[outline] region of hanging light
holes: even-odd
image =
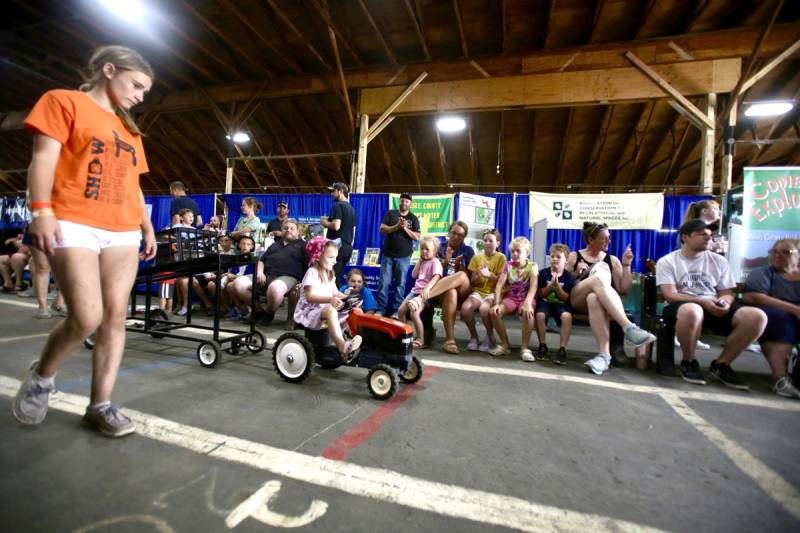
[[[237,132],[232,135],[226,135],[226,139],[230,140],[232,139],[234,143],[241,144],[249,142],[251,139],[247,133],[243,132]]]
[[[463,118],[459,117],[442,117],[437,120],[436,125],[438,130],[444,133],[451,133],[458,132],[464,130],[466,126],[466,122]]]
[[[778,116],[783,115],[790,111],[794,106],[794,102],[786,100],[782,101],[777,100],[775,101],[769,101],[751,102],[745,112],[745,116],[752,117],[761,117]]]
[[[134,24],[142,23],[146,15],[147,9],[145,5],[139,0],[100,0],[99,3],[111,13],[124,20]]]

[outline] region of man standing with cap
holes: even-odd
[[[405,296],[405,284],[411,256],[413,251],[413,242],[420,239],[420,226],[418,218],[409,210],[413,199],[409,193],[402,193],[399,200],[399,209],[390,209],[384,216],[381,222],[380,233],[386,236],[382,245],[379,290],[377,298],[377,313],[384,315],[391,314],[391,310],[387,309],[390,285],[394,281],[396,287],[394,305],[399,306]]]
[[[289,218],[288,216],[289,212],[288,203],[284,201],[280,201],[277,205],[277,217],[271,220],[268,224],[267,231],[268,235],[277,238],[282,237],[282,227],[284,222]]]
[[[327,230],[326,237],[330,240],[340,239],[337,260],[334,268],[336,285],[343,284],[342,275],[345,265],[349,263],[352,254],[355,223],[355,212],[349,201],[349,188],[344,182],[336,182],[329,187],[334,203],[328,216],[321,217],[320,222]]]
[[[170,209],[170,213],[171,217],[170,228],[181,222],[178,213],[183,209],[191,209],[194,214],[194,221],[195,227],[202,227],[203,223],[197,203],[186,195],[186,185],[181,181],[173,181],[169,187],[172,198]]]
[[[728,261],[721,255],[711,252],[712,233],[707,222],[701,219],[691,219],[679,227],[679,234],[682,244],[681,248],[659,259],[656,266],[656,283],[660,288],[668,305],[664,308],[662,316],[666,324],[674,328],[683,353],[681,365],[681,375],[687,382],[704,385],[706,382],[695,357],[696,343],[704,326],[718,334],[726,337],[725,345],[719,357],[710,364],[710,375],[727,386],[741,390],[748,390],[748,385],[740,379],[730,366],[733,360],[761,335],[767,324],[767,316],[761,309],[743,305],[735,299],[734,290],[736,283],[731,273]]]

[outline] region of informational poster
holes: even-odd
[[[420,224],[421,236],[431,235],[432,236],[446,236],[449,227],[453,220],[454,210],[454,194],[439,194],[423,195],[419,194],[413,196],[413,198],[410,210],[419,220]],[[399,205],[400,195],[392,193],[389,196],[389,209],[398,209]]]
[[[549,229],[581,229],[584,222],[587,221],[607,224],[610,229],[661,229],[663,221],[664,198],[662,193],[616,194],[561,194],[530,192],[530,222],[531,226],[540,219],[547,219]]]
[[[379,266],[380,262],[380,248],[366,248],[364,253],[363,266]]]
[[[730,241],[730,247],[738,248],[731,251],[731,257],[741,257],[740,271],[740,278],[736,281],[743,281],[752,269],[768,264],[769,251],[778,239],[800,237],[800,167],[744,167],[743,221],[742,238]]]
[[[459,194],[459,210],[457,219],[466,222],[469,227],[469,231],[465,239],[465,243],[473,248],[476,253],[483,251],[483,245],[482,236],[484,231],[495,227],[496,198],[463,192]]]

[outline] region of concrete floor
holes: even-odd
[[[114,441],[82,428],[79,421],[88,399],[91,353],[81,348],[62,365],[48,418],[35,429],[18,425],[10,414],[11,400],[28,363],[36,358],[54,321],[33,319],[33,301],[0,295],[0,407],[7,415],[0,417],[0,531],[257,531],[294,525],[305,531],[484,531],[507,529],[534,531],[638,530],[699,531],[800,531],[800,403],[771,395],[767,365],[759,354],[745,353],[734,365],[753,387],[745,394],[712,383],[704,387],[634,369],[613,369],[600,378],[587,373],[581,362],[593,354],[589,328],[577,327],[566,368],[546,363],[525,364],[515,356],[497,359],[465,350],[466,331],[459,326],[461,356],[421,349],[427,372],[419,385],[405,385],[389,403],[370,398],[363,369],[316,370],[300,385],[284,383],[272,368],[271,351],[240,357],[225,355],[217,369],[202,369],[195,358],[196,343],[130,334],[114,398],[137,423],[137,435]],[[719,338],[711,338],[712,350],[698,352],[704,368],[719,351]],[[280,314],[272,327],[262,329],[269,340],[277,338],[284,323]],[[518,326],[513,325],[512,342],[518,341]],[[557,336],[548,334],[549,345],[557,345]]]

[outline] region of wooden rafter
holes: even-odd
[[[304,127],[300,124],[298,124],[301,120],[294,106],[291,106],[292,114],[292,119],[287,121],[283,121],[284,124],[289,124],[292,131],[299,143],[303,152],[307,154],[312,153],[309,146],[306,142],[305,137],[301,134],[300,130],[311,131],[308,127]],[[309,157],[308,161],[317,180],[319,186],[324,186],[327,184],[327,180],[320,175],[319,168],[319,163],[315,157]]]
[[[447,168],[447,164],[446,155],[443,144],[441,140],[441,136],[438,128],[434,128],[436,136],[439,160],[442,174],[443,183],[446,185],[452,181],[448,173]]]
[[[703,2],[695,9],[689,22],[686,27],[685,33],[688,33],[692,31],[693,27],[697,22],[705,11],[707,7],[711,4],[711,0],[703,0]]]
[[[567,151],[569,147],[569,138],[575,113],[574,108],[570,107],[568,111],[567,121],[562,134],[562,139],[558,165],[558,171],[557,184],[561,185],[563,182]]]
[[[337,41],[334,30],[329,25],[328,29],[331,45],[334,55],[341,88],[342,95],[344,99],[346,107],[346,112],[351,129],[351,133],[355,131],[355,125],[353,116],[353,112],[349,97],[349,93],[346,80],[342,66],[340,55],[338,49]]]
[[[324,114],[318,117],[315,127],[311,128],[305,114],[300,107],[289,101],[289,105],[295,118],[298,122],[299,129],[303,131],[314,131],[318,132],[323,141],[326,148],[329,152],[334,152],[335,150],[328,134],[326,125],[322,123]],[[339,179],[339,181],[345,182],[345,177],[342,171],[342,161],[340,155],[334,156],[334,162]]]
[[[600,21],[605,4],[605,0],[598,0],[595,7],[591,29],[589,35],[588,42],[590,43],[594,41],[594,33]]]
[[[385,169],[391,185],[394,190],[395,184],[395,180],[394,175],[392,169],[392,164],[390,156],[384,142],[383,137],[379,137],[378,142],[380,146],[384,163]]]
[[[504,153],[504,133],[505,121],[504,110],[500,110],[500,118],[498,132],[496,162],[496,174],[502,186],[505,186],[505,181],[504,176],[505,176]]]
[[[403,124],[406,138],[409,147],[412,165],[416,182],[417,190],[421,190],[421,185],[419,164],[416,151],[413,142],[408,125],[409,119],[405,118],[407,119],[402,119]]]
[[[530,128],[529,137],[530,141],[529,150],[529,185],[528,187],[531,191],[534,187],[535,179],[536,175],[535,171],[536,151],[537,123],[536,125],[537,115],[537,110],[530,110]]]
[[[331,16],[327,6],[322,4],[319,0],[311,0],[312,5],[319,15],[325,21],[326,25],[332,28],[338,40],[339,40],[358,66],[364,66],[364,63],[355,49],[351,45],[346,37],[338,28]]]
[[[506,0],[502,0],[501,3],[501,51],[504,52],[507,50],[508,26],[507,13],[507,9]]]
[[[647,5],[644,11],[641,16],[637,26],[636,25],[637,30],[634,36],[634,40],[635,39],[639,38],[651,14],[656,3],[656,0],[648,0]]]
[[[362,11],[380,42],[391,63],[396,64],[397,60],[395,55],[386,41],[382,33],[370,12],[366,5],[364,0],[357,0]]]
[[[285,155],[289,155],[289,153],[286,149],[280,137],[276,132],[276,130],[272,127],[270,118],[268,108],[262,106],[261,110],[261,114],[264,119],[262,123],[266,128],[275,143]],[[303,182],[301,180],[296,163],[295,159],[286,159],[287,162],[294,177],[295,181],[298,186],[302,186]]]
[[[662,185],[666,185],[670,182],[674,183],[674,181],[671,177],[673,170],[681,152],[692,125],[688,122],[682,133],[679,142],[673,148],[670,158],[670,162],[666,170],[662,179]]]
[[[452,0],[459,33],[462,54],[465,58],[469,57],[468,46],[463,27],[462,18],[459,4],[459,0]]]
[[[165,117],[158,124],[166,124],[174,131],[176,136],[182,137],[186,143],[190,146],[198,144],[194,138],[190,139],[186,133],[190,131],[197,132],[192,128],[186,128],[182,120],[180,120],[180,115],[176,114],[169,117],[178,122],[178,127]],[[208,156],[206,150],[199,150],[197,152],[212,177],[217,175],[222,172],[223,165],[215,166]],[[212,182],[209,187],[209,182],[204,179],[203,184],[213,190],[215,184]]]
[[[167,131],[167,126],[171,127],[163,116],[162,119],[156,122],[156,126],[160,132],[162,137],[162,142],[166,142],[171,148],[170,153],[173,157],[177,156],[181,161],[184,169],[189,169],[196,179],[203,184],[204,187],[209,187],[209,183],[195,165],[194,161],[186,155],[185,151],[176,139],[176,136],[184,136],[179,132],[174,132]],[[194,145],[190,140],[188,144]]]
[[[549,0],[548,10],[543,33],[543,48],[547,48],[549,43],[548,42],[550,35],[550,25],[556,5],[556,0]]]
[[[196,9],[190,3],[185,0],[178,0],[181,6],[213,33],[228,46],[236,52],[238,56],[244,59],[250,64],[255,67],[268,77],[274,76],[274,72],[259,62],[253,59],[252,54],[246,52],[232,39]]]
[[[591,183],[596,184],[598,181],[599,172],[601,167],[602,159],[610,127],[616,107],[615,105],[607,105],[604,113],[604,117],[601,123],[601,131],[596,140],[593,150],[594,157],[587,167],[587,172],[594,167],[594,171],[591,179]]]
[[[652,101],[646,105],[640,117],[646,114],[647,118],[642,133],[638,134],[638,121],[632,136],[634,141],[634,145],[633,152],[629,161],[631,166],[629,167],[628,178],[625,182],[633,184],[636,177],[636,171],[638,167],[643,146],[645,144],[656,105],[657,101]],[[628,164],[623,164],[617,167],[618,174]],[[629,144],[631,139],[628,140]]]
[[[296,73],[302,72],[302,68],[295,62],[282,53],[279,49],[265,38],[260,30],[254,26],[252,22],[241,12],[234,2],[227,0],[218,0],[249,32],[251,36],[277,56],[280,60]]]
[[[480,179],[478,161],[478,156],[475,148],[473,136],[473,122],[471,117],[467,121],[468,146],[470,159],[471,181],[472,185],[480,186]]]
[[[292,21],[277,4],[274,0],[266,0],[266,1],[272,9],[295,36],[299,39],[326,70],[330,70],[332,68],[316,49],[313,44],[309,42]]]
[[[173,21],[171,17],[163,17],[161,20],[183,39],[190,43],[196,48],[202,51],[205,56],[211,59],[225,71],[232,70],[237,77],[241,77],[242,75],[234,64],[221,58],[216,52],[210,49],[202,43],[195,39],[193,35],[185,31]]]
[[[423,51],[426,62],[431,60],[431,58],[424,32],[424,23],[421,18],[421,16],[419,21],[414,9],[411,5],[411,0],[403,0],[407,13],[413,24],[417,38]]]

